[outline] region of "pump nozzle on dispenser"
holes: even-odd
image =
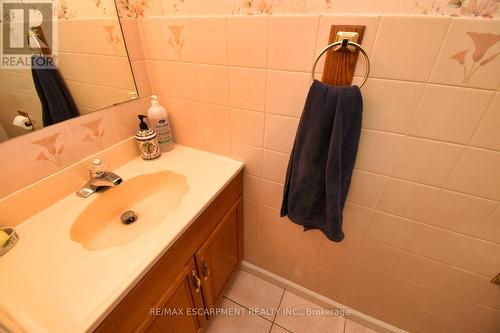
[[[140,119],[139,128],[141,130],[148,130],[149,128],[148,124],[143,120],[149,118],[145,115],[140,114],[139,116],[138,114],[139,121]]]

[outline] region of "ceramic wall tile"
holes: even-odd
[[[214,137],[208,136],[208,135],[204,137],[204,142],[203,149],[213,153],[229,157],[231,156],[231,141]]]
[[[229,98],[229,88],[227,71],[229,70],[224,66],[196,65],[196,94],[199,101],[203,102],[223,105],[227,105]],[[187,80],[193,81],[193,77],[186,76]],[[193,96],[193,91],[191,91],[188,96]]]
[[[287,235],[274,231],[265,227],[261,227],[261,245],[265,246],[282,254],[282,255],[286,254],[294,258],[302,258],[303,260],[309,257],[313,257],[316,255],[318,247],[313,241],[300,238],[291,237]]]
[[[477,302],[484,298],[488,292],[489,292],[494,288],[489,279],[483,276],[479,275],[458,268],[452,267],[447,273],[443,280],[436,286],[436,290],[452,295],[464,298],[472,301]],[[467,289],[463,287],[467,285]]]
[[[304,107],[305,101],[311,83],[310,74],[302,73],[279,71],[267,71],[266,104],[266,112],[269,113],[296,117],[300,117]]]
[[[261,224],[262,226],[292,237],[299,238],[304,235],[304,231],[302,227],[292,222],[286,217],[280,217],[280,209],[262,205],[261,205],[260,209],[261,215]]]
[[[393,247],[388,246],[371,240],[365,239],[361,244],[360,248],[355,258],[358,261],[369,265],[381,270],[386,271],[392,271],[394,267],[400,259],[400,257],[403,253],[402,251]]]
[[[426,213],[424,218],[424,222],[446,229],[474,236],[490,221],[494,218],[494,213],[497,203],[493,201],[459,193],[445,190],[441,190],[430,205],[426,207]]]
[[[383,16],[380,22],[380,27],[371,58],[372,66],[371,76],[378,78],[386,78],[408,80],[422,82],[426,82],[430,75],[437,55],[444,38],[450,19],[448,18],[426,17],[417,17]]]
[[[196,96],[197,78],[197,68],[195,65],[186,63],[177,63],[153,60],[155,61],[147,61],[148,73],[152,87],[152,89],[156,94],[171,97],[187,99],[192,99]],[[207,73],[204,73],[206,78]]]
[[[245,239],[247,239],[252,242],[257,242],[259,241],[260,233],[260,224],[249,221],[244,220],[243,223],[243,234],[245,235]]]
[[[399,276],[423,285],[430,287],[434,287],[444,276],[449,268],[449,266],[443,263],[415,254],[406,252],[402,252],[398,260],[392,268],[391,272]]]
[[[426,332],[431,333],[435,333],[452,332],[452,321],[448,319],[425,310],[421,309],[417,309],[413,314],[410,322],[415,328],[415,332],[420,333]]]
[[[35,181],[47,176],[78,161],[83,157],[80,153],[65,123],[51,126],[50,128],[35,132],[31,135],[16,138],[16,148],[20,153],[25,165],[30,169]]]
[[[263,149],[258,147],[232,142],[232,157],[245,163],[245,172],[257,176],[262,176],[263,164]]]
[[[495,200],[500,200],[500,175],[497,171],[500,167],[500,153],[498,152],[471,148],[467,148],[459,160],[446,185],[446,188]]]
[[[471,240],[469,237],[456,233],[421,224],[420,227],[412,244],[410,250],[415,253],[441,262],[451,264],[459,256]]]
[[[439,193],[439,189],[432,187],[396,179],[389,179],[383,193],[377,208],[381,211],[407,218],[419,221],[423,221],[427,215],[427,209],[436,199]]]
[[[500,123],[500,93],[497,92],[494,97],[489,106],[484,116],[471,141],[470,140],[470,145],[478,147],[500,151],[500,133],[495,125],[496,124]]]
[[[455,263],[456,266],[476,273],[484,275],[490,278],[498,274],[498,268],[500,261],[500,245],[493,243],[476,239],[473,239],[468,245],[459,257]]]
[[[371,218],[373,214],[373,210],[359,205],[353,204],[349,202],[345,204],[343,212],[343,230],[345,234],[351,234],[364,236],[367,231]]]
[[[193,46],[193,53],[192,55],[193,61],[200,63],[208,64],[227,65],[227,47],[226,24],[226,17],[194,17],[189,20],[190,27],[189,38],[191,39]],[[210,37],[207,39],[207,32],[210,32]]]
[[[421,225],[414,221],[391,215],[380,212],[376,212],[372,218],[367,232],[366,237],[389,245],[408,250],[412,243],[415,234]]]
[[[371,208],[375,208],[376,207],[385,185],[387,180],[387,177],[373,173],[355,169],[353,173],[352,179],[347,199],[348,202]]]
[[[363,127],[365,128],[388,132],[400,133],[405,134],[410,126],[412,120],[423,93],[425,85],[421,83],[378,79],[369,79],[363,87],[363,100],[364,104],[363,117]]]
[[[449,86],[427,85],[409,131],[410,135],[451,142],[465,144],[469,142],[483,115],[490,103],[493,97],[493,92],[482,90],[451,87]]]
[[[83,156],[89,156],[109,147],[118,141],[116,134],[112,125],[113,120],[113,116],[111,112],[100,112],[78,117],[68,122],[67,124],[73,140],[77,143],[79,152]]]
[[[232,139],[234,142],[261,147],[263,146],[264,138],[264,114],[259,112],[248,111],[237,109],[231,109],[231,121]]]
[[[174,141],[177,143],[188,146],[198,149],[204,149],[205,147],[205,139],[203,135],[199,133],[187,131],[179,129],[174,129]]]
[[[497,310],[500,310],[500,289],[490,285],[489,291],[486,296],[482,299],[480,303],[491,308],[493,308]]]
[[[476,305],[468,315],[466,321],[465,318],[461,320],[458,326],[464,326],[468,329],[474,329],[485,332],[490,333],[494,333],[497,331],[500,324],[500,311],[480,305]]]
[[[264,141],[265,148],[288,154],[290,153],[294,142],[296,130],[298,126],[298,119],[294,118],[274,115],[266,114],[265,132]]]
[[[276,208],[281,208],[282,200],[283,188],[283,184],[276,182],[264,179],[263,178],[261,182],[260,195],[260,201],[262,204]]]
[[[264,150],[263,169],[263,177],[269,180],[276,181],[274,182],[284,183],[285,181],[286,172],[289,160],[289,155],[269,150]]]
[[[405,140],[404,136],[400,135],[383,132],[368,130],[362,130],[361,135],[360,142],[356,159],[356,168],[381,174],[388,175],[392,169],[397,156],[406,140]]]
[[[493,215],[489,218],[487,222],[479,228],[479,231],[477,236],[483,239],[498,243],[500,243],[500,206],[498,206]]]
[[[170,123],[173,128],[178,129],[201,133],[204,131],[204,118],[202,110],[204,110],[205,104],[201,104],[193,101],[186,100],[169,97],[158,96],[161,104],[167,109]]]
[[[198,105],[199,115],[201,118],[201,123],[202,133],[208,136],[220,139],[226,140],[230,140],[231,136],[231,116],[230,109],[227,107],[217,105],[201,103]],[[196,120],[191,118],[190,123],[196,122]]]
[[[34,181],[34,178],[31,172],[15,149],[15,143],[8,141],[0,143],[0,150],[3,152],[0,156],[0,162],[2,166],[2,171],[0,174],[0,181],[2,185],[0,192],[0,199],[28,185]]]
[[[265,108],[266,92],[266,71],[262,70],[241,68],[233,67],[229,67],[229,105],[232,107],[263,112]]]
[[[154,17],[156,18],[139,19],[139,27],[141,34],[143,51],[146,59],[153,60],[177,60],[192,61],[193,45],[192,40],[188,37],[189,33],[189,20],[181,18],[174,18]]]
[[[464,146],[449,144],[441,142],[409,137],[405,137],[395,158],[395,162],[390,175],[395,177],[435,186],[443,186],[464,149]]]
[[[313,62],[316,42],[316,37],[319,21],[319,16],[310,16],[284,17],[274,16],[270,18],[269,33],[269,44],[268,65],[269,69],[309,72]],[[293,34],[289,33],[294,30]]]
[[[500,47],[500,26],[498,20],[476,20],[468,18],[461,18],[459,19],[453,19],[451,23],[431,78],[431,82],[436,83],[488,89],[494,90],[500,82],[500,79],[497,74],[500,70],[500,62],[497,58]]]
[[[268,34],[269,17],[227,17],[227,23],[228,63],[232,66],[238,66],[260,68],[267,68],[267,62]]]
[[[466,312],[472,308],[473,303],[467,300],[443,293],[434,291],[427,300],[426,299],[422,305],[422,308],[442,316],[453,321],[465,315]]]

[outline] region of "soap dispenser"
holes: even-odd
[[[168,117],[168,113],[164,107],[160,105],[158,99],[156,95],[151,95],[151,107],[149,108],[147,113],[149,121],[150,126],[152,130],[156,131],[161,152],[167,152],[173,148],[173,137]]]
[[[144,115],[137,115],[140,120],[139,129],[136,134],[136,138],[138,146],[141,156],[144,160],[153,160],[159,158],[161,154],[156,132],[148,128],[148,124],[143,120],[148,117]]]

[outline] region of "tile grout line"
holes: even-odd
[[[171,59],[156,59],[146,58],[138,61],[153,62],[166,62],[174,64],[179,64],[198,65],[210,67],[224,67],[239,68],[251,70],[265,70],[275,72],[280,72],[297,74],[310,75],[311,73],[307,71],[302,71],[286,69],[278,69],[266,67],[267,68],[262,67],[242,66],[244,65],[237,66],[218,63],[206,63],[183,61]],[[493,92],[497,92],[497,88],[485,88],[461,85],[457,83],[456,84],[450,83],[446,83],[428,82],[428,80],[423,81],[400,78],[396,78],[377,76],[369,76],[369,80],[374,80],[397,81],[407,83],[422,84],[426,84],[434,86],[439,86],[478,90]],[[360,77],[359,75],[355,75],[355,77]],[[319,75],[323,72],[318,72]]]
[[[250,310],[249,308],[232,299],[225,295],[221,296],[224,298],[225,298],[230,301],[245,309],[246,310]],[[257,317],[259,317],[273,324],[273,322],[267,318],[260,315],[257,315]]]

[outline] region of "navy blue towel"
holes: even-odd
[[[42,112],[43,126],[49,126],[78,116],[79,114],[77,107],[70,93],[57,68],[39,68],[33,67],[31,71],[36,91],[42,106]]]
[[[300,121],[290,158],[286,177],[281,212],[281,216],[288,216],[293,222],[304,226],[304,230],[319,229],[332,241],[339,242],[345,237],[342,228],[342,213],[350,185],[358,148],[362,122],[362,97],[358,86],[348,86],[336,87],[327,85],[315,80],[311,85]]]

